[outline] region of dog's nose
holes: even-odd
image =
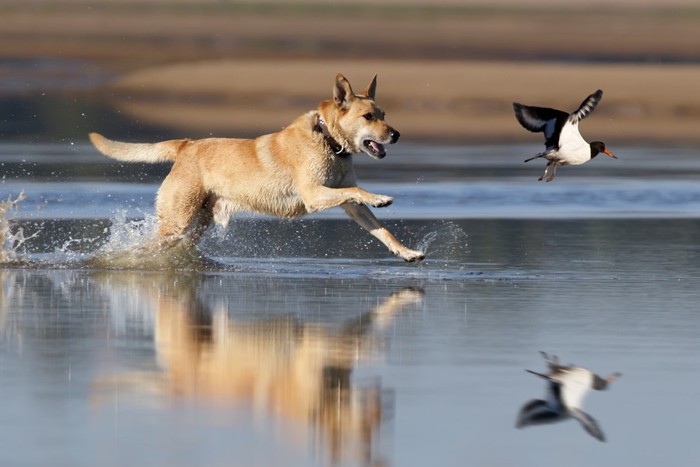
[[[396,143],[398,140],[400,136],[400,133],[396,130],[392,129],[390,130],[391,144],[392,144]]]

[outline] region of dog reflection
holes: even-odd
[[[615,373],[607,377],[602,377],[585,368],[561,365],[557,356],[541,352],[547,364],[549,371],[547,375],[530,370],[526,371],[547,380],[546,400],[535,399],[528,402],[520,410],[516,424],[516,428],[522,428],[527,426],[552,423],[562,421],[571,418],[578,420],[584,429],[592,436],[600,441],[605,441],[604,433],[595,419],[581,409],[581,405],[584,397],[591,389],[598,390],[604,390],[622,374]]]
[[[155,346],[162,373],[158,375],[123,375],[98,381],[98,389],[134,384],[139,391],[154,387],[159,395],[167,394],[222,404],[241,403],[250,405],[254,411],[267,416],[280,416],[312,434],[327,449],[331,462],[358,456],[368,462],[372,457],[372,444],[390,400],[377,382],[367,387],[354,386],[350,377],[357,360],[377,352],[381,344],[379,333],[400,309],[420,304],[423,294],[421,290],[409,288],[393,293],[374,308],[335,329],[319,324],[310,324],[289,316],[246,322],[231,319],[230,314],[222,310],[210,312],[197,297],[197,287],[171,283],[155,294]]]

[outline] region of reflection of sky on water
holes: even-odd
[[[522,155],[536,150],[527,146],[461,147],[434,148],[407,144],[382,161],[373,161],[361,155],[355,156],[360,186],[376,192],[395,196],[395,204],[385,209],[375,209],[379,218],[389,219],[552,218],[680,218],[700,216],[700,159],[692,149],[619,148],[620,160],[594,160],[583,166],[563,168],[553,183],[537,182],[542,164],[522,164]],[[0,190],[9,194],[24,191],[28,196],[17,216],[23,218],[112,218],[118,210],[130,217],[140,217],[153,212],[153,203],[159,183],[167,172],[167,166],[127,165],[111,162],[86,145],[37,147],[15,144],[0,147],[0,159],[4,172]],[[334,209],[312,216],[316,218],[345,218],[341,209]]]
[[[351,348],[353,369],[350,384],[361,392],[379,387],[388,404],[373,452],[375,460],[403,466],[501,463],[508,465],[565,465],[574,453],[588,462],[653,466],[661,459],[674,459],[674,465],[693,465],[692,435],[695,424],[700,322],[697,315],[697,226],[678,220],[668,228],[688,232],[669,243],[663,229],[649,221],[579,221],[546,223],[532,235],[555,232],[549,240],[525,240],[528,221],[508,221],[509,228],[491,230],[489,221],[473,221],[474,260],[488,258],[489,264],[474,267],[503,273],[432,279],[426,272],[411,276],[398,261],[379,263],[389,277],[364,277],[354,272],[378,268],[376,260],[330,261],[308,276],[304,271],[305,258],[270,260],[268,273],[213,272],[197,274],[127,271],[3,269],[0,304],[3,389],[0,407],[8,423],[2,435],[17,448],[4,451],[0,458],[10,465],[21,459],[32,465],[127,465],[215,465],[235,458],[234,465],[325,465],[320,438],[314,441],[298,419],[257,403],[271,393],[249,398],[221,394],[207,403],[204,382],[221,382],[221,392],[236,386],[225,376],[228,366],[268,356],[269,367],[282,372],[292,356],[290,343],[312,342],[306,351],[323,359],[342,359]],[[587,399],[586,408],[603,426],[609,441],[603,450],[573,422],[520,431],[513,428],[514,415],[525,399],[542,394],[542,382],[522,370],[538,366],[540,349],[554,349],[566,359],[607,374],[619,370],[625,374],[608,392]],[[384,322],[365,320],[366,312],[383,308],[394,294],[417,284],[425,291],[422,303],[399,308]],[[369,325],[364,343],[342,337],[362,323]],[[362,397],[348,406],[360,410]],[[350,264],[355,269],[346,274],[341,268]],[[214,372],[205,362],[223,366]],[[497,244],[484,241],[496,235]]]
[[[389,402],[380,428],[374,428],[371,459],[390,465],[572,465],[572,453],[587,464],[655,466],[672,460],[674,465],[693,465],[700,452],[693,452],[700,327],[697,306],[700,224],[697,220],[698,163],[692,150],[668,150],[662,163],[654,150],[627,151],[624,161],[595,161],[563,172],[551,185],[536,182],[541,169],[512,159],[515,147],[443,148],[427,163],[423,147],[410,146],[387,161],[358,161],[360,185],[396,196],[395,206],[376,212],[410,245],[429,241],[427,260],[421,264],[406,264],[394,258],[366,233],[336,212],[293,222],[247,217],[221,233],[213,229],[200,248],[224,266],[199,273],[117,272],[82,267],[81,261],[65,261],[74,248],[84,259],[119,232],[127,238],[140,232],[129,216],[150,218],[158,171],[139,178],[121,166],[105,162],[85,148],[72,152],[0,146],[6,177],[0,184],[3,199],[22,190],[28,195],[14,214],[28,234],[38,227],[41,235],[26,244],[29,255],[46,261],[42,267],[0,269],[0,371],[3,381],[0,404],[7,428],[1,434],[14,449],[0,453],[0,463],[67,466],[98,465],[217,465],[235,460],[239,465],[325,465],[327,444],[299,428],[295,417],[254,403],[263,399],[224,396],[225,404],[202,403],[195,380],[224,381],[203,362],[228,362],[226,348],[275,349],[271,365],[279,370],[297,329],[307,329],[318,341],[308,348],[319,359],[349,356],[345,329],[388,301],[392,294],[416,285],[425,291],[422,306],[397,309],[390,321],[373,329],[363,351],[354,346],[350,388],[357,388],[358,400],[339,392],[342,410],[372,407],[374,394]],[[522,370],[533,367],[539,349],[555,352],[603,373],[621,371],[625,375],[606,395],[586,402],[609,436],[605,448],[584,436],[576,423],[568,423],[522,431],[513,429],[513,416],[525,399],[541,393],[543,384]],[[339,442],[363,458],[368,454],[352,442]],[[343,382],[342,373],[329,372],[327,381]],[[345,413],[335,420],[343,425],[353,419]],[[159,319],[159,313],[170,313],[170,322]]]
[[[377,215],[384,219],[485,218],[636,218],[697,217],[700,213],[700,183],[690,180],[621,180],[605,178],[569,181],[542,190],[533,180],[462,182],[378,183],[374,182],[360,183],[363,188],[395,197],[394,205],[377,211]],[[9,193],[17,193],[23,190],[28,196],[20,214],[24,218],[108,218],[118,211],[125,211],[129,217],[141,217],[153,211],[153,205],[158,185],[118,183],[106,184],[97,182],[73,183],[69,192],[62,183],[7,182],[3,188]],[[339,208],[313,215],[314,218],[344,218],[344,213]]]
[[[2,411],[15,423],[13,433],[23,433],[21,426],[36,426],[35,397],[49,410],[62,405],[70,412],[57,417],[36,436],[53,438],[44,449],[28,453],[22,448],[0,455],[10,466],[22,461],[41,464],[52,457],[52,465],[121,465],[122,460],[140,463],[142,454],[131,450],[112,456],[91,446],[76,456],[70,447],[75,439],[89,440],[105,447],[129,444],[156,428],[161,440],[153,438],[143,448],[157,447],[173,450],[156,456],[157,464],[178,452],[197,455],[197,442],[170,443],[184,432],[196,435],[216,428],[235,437],[223,446],[253,443],[247,447],[253,463],[285,464],[285,456],[301,462],[310,446],[311,462],[367,465],[383,458],[378,443],[383,426],[394,416],[392,391],[371,368],[355,377],[355,367],[380,363],[389,343],[388,335],[398,315],[420,311],[423,290],[413,287],[382,287],[381,291],[352,290],[333,281],[268,280],[264,278],[208,278],[195,274],[90,273],[35,271],[0,272],[6,290],[0,301],[3,348],[12,359],[2,366],[12,383],[2,403],[14,403]],[[317,295],[317,287],[325,282],[327,298]],[[221,449],[209,455],[219,459]],[[173,465],[188,465],[180,458]],[[70,420],[70,429],[59,427]],[[269,452],[270,442],[278,446]]]

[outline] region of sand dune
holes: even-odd
[[[572,109],[591,91],[601,87],[606,93],[600,108],[582,127],[586,136],[614,141],[700,142],[700,52],[697,39],[700,26],[700,10],[694,0],[642,0],[558,2],[554,0],[391,0],[384,2],[341,0],[337,2],[278,0],[223,2],[212,0],[32,0],[30,7],[24,0],[4,0],[2,4],[3,25],[0,35],[0,76],[21,84],[23,77],[50,74],[55,60],[65,60],[65,66],[78,65],[76,73],[94,73],[93,82],[101,82],[106,75],[118,77],[108,87],[86,89],[82,75],[66,81],[64,93],[86,93],[141,120],[176,128],[185,135],[253,135],[276,130],[329,95],[334,74],[342,70],[358,88],[379,73],[379,100],[406,138],[490,142],[515,139],[534,141],[512,118],[511,101]],[[25,86],[4,87],[0,92],[41,93],[46,80],[27,80]]]
[[[585,135],[610,142],[659,141],[700,142],[700,94],[696,91],[700,78],[700,67],[681,65],[569,65],[537,62],[435,61],[388,61],[233,60],[203,62],[157,67],[126,74],[109,87],[119,100],[119,107],[134,117],[193,132],[258,134],[279,129],[300,113],[315,107],[318,101],[330,97],[332,81],[336,72],[343,72],[359,91],[377,72],[379,76],[378,100],[388,113],[388,118],[407,138],[486,141],[517,140],[538,141],[519,126],[512,115],[512,101],[573,110],[587,94],[601,87],[606,93],[595,114],[581,126]]]

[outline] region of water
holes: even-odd
[[[553,184],[536,182],[542,167],[519,162],[535,147],[430,148],[410,145],[381,162],[360,160],[358,175],[362,186],[397,197],[393,207],[376,211],[403,242],[428,249],[423,264],[404,264],[336,211],[293,222],[250,216],[234,221],[225,233],[212,228],[200,248],[201,257],[178,269],[163,267],[114,269],[93,259],[135,248],[153,229],[152,202],[161,168],[135,174],[101,159],[80,146],[65,150],[18,146],[0,147],[6,176],[0,188],[3,202],[23,191],[27,198],[6,209],[7,234],[22,228],[27,242],[6,241],[4,252],[13,258],[0,269],[0,411],[3,415],[1,465],[111,466],[268,465],[527,465],[696,465],[700,454],[693,437],[699,413],[696,396],[700,378],[700,316],[696,302],[700,285],[700,165],[693,150],[621,148],[619,161],[596,160],[582,167],[562,169]],[[619,371],[624,375],[606,391],[589,393],[583,408],[597,420],[609,440],[604,445],[589,436],[576,421],[516,430],[513,423],[523,403],[544,394],[544,382],[522,370],[544,370],[540,349],[604,375]]]

